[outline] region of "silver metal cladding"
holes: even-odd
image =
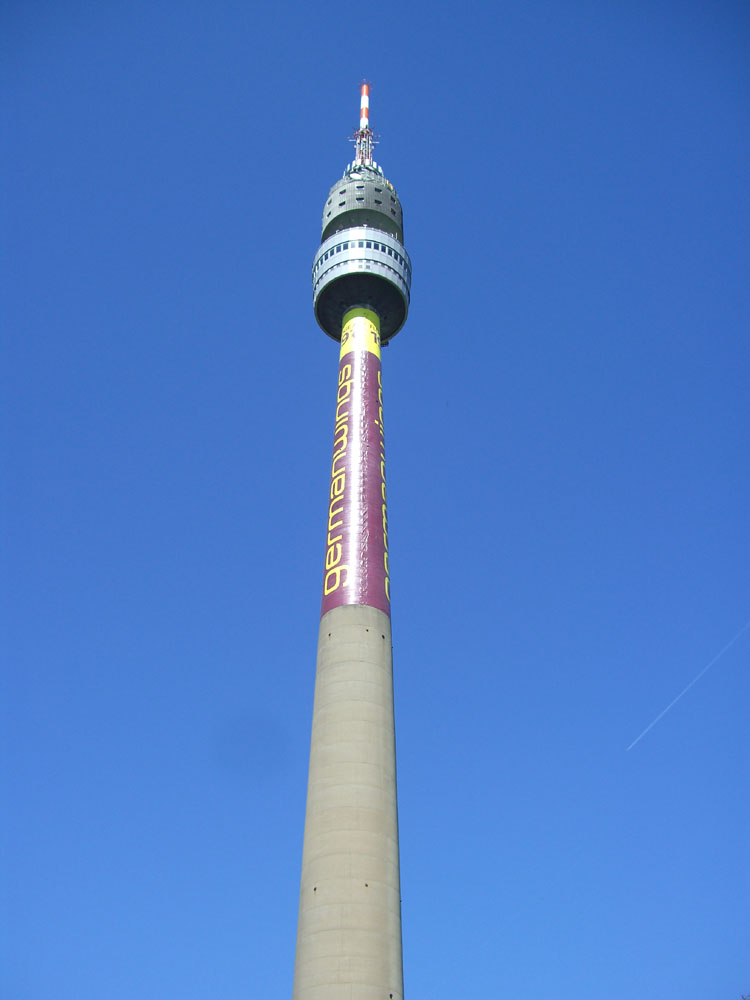
[[[314,257],[312,273],[314,308],[317,320],[322,329],[335,340],[340,340],[342,319],[345,312],[357,306],[372,308],[380,316],[382,342],[386,343],[402,327],[408,313],[411,281],[411,261],[403,245],[393,236],[380,230],[362,226],[336,232],[322,243]]]

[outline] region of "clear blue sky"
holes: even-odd
[[[378,158],[401,195],[415,282],[409,323],[384,354],[391,533],[406,992],[409,1000],[589,1000],[735,1000],[750,989],[749,630],[633,749],[625,749],[750,618],[748,495],[750,14],[744,2],[612,0],[439,3],[65,2],[6,0],[0,13],[2,106],[3,568],[2,1000],[237,1000],[290,997],[337,355],[312,318],[310,274],[325,196],[350,157],[361,77],[370,78]]]

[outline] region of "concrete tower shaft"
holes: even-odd
[[[340,345],[322,594],[295,968],[293,1000],[403,1000],[400,894],[390,603],[390,571],[386,497],[381,342],[401,328],[408,308],[411,267],[404,248],[401,206],[391,210],[390,193],[384,213],[374,197],[393,190],[371,159],[373,140],[369,127],[369,87],[363,86],[356,159],[336,191],[345,190],[339,205],[326,204],[321,246],[313,266],[314,301],[317,321]]]
[[[322,618],[319,637],[295,968],[293,1000],[403,1000],[400,893],[390,618],[379,609],[351,604],[334,609]]]

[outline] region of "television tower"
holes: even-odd
[[[293,1000],[403,1000],[403,989],[390,604],[389,546],[386,501],[381,349],[404,325],[410,300],[411,264],[403,244],[402,208],[395,190],[373,159],[374,136],[369,125],[369,84],[361,84],[360,127],[354,134],[355,158],[328,194],[323,213],[321,244],[313,260],[314,311],[319,325],[340,347],[312,731]]]

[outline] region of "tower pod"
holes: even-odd
[[[355,160],[338,183],[331,188],[323,212],[321,244],[314,258],[312,274],[315,316],[322,329],[335,340],[340,340],[343,315],[351,308],[362,307],[375,311],[381,319],[381,342],[386,343],[403,327],[408,312],[411,281],[411,264],[403,243],[403,217],[401,205],[394,187],[375,164],[362,164]]]

